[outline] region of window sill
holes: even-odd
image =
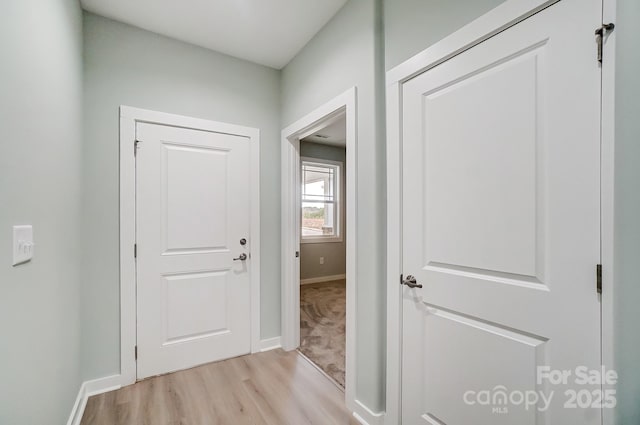
[[[343,238],[341,237],[318,237],[314,238],[301,238],[300,243],[303,244],[307,244],[328,243],[339,243],[343,242]]]

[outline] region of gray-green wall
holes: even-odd
[[[385,47],[386,69],[390,69],[401,63],[492,9],[500,4],[505,0],[384,0]]]
[[[306,279],[319,277],[340,275],[346,273],[346,237],[340,242],[318,243],[302,243],[300,247],[300,279]],[[309,142],[300,142],[300,156],[305,157],[342,162],[343,166],[342,171],[342,177],[340,178],[342,198],[341,208],[344,213],[346,206],[346,155],[345,148],[338,147]],[[342,234],[346,236],[346,224],[344,219],[342,229]],[[324,256],[324,264],[320,265],[319,258]]]
[[[385,332],[385,205],[384,140],[380,124],[384,120],[381,76],[384,72],[381,39],[381,3],[373,0],[350,0],[337,14],[282,71],[282,127],[285,127],[353,86],[357,86],[357,132],[358,136],[357,181],[357,271],[358,275],[356,309],[358,332],[356,336],[356,355],[357,371],[356,398],[373,411],[378,412],[384,410]]]
[[[125,105],[260,128],[261,134],[261,241],[262,245],[261,272],[262,339],[280,335],[280,174],[279,75],[278,71],[187,44],[91,14],[84,14],[85,123],[84,132],[84,198],[83,225],[84,239],[82,313],[83,379],[90,379],[119,373],[119,200],[118,181],[119,105]]]
[[[0,291],[0,423],[4,425],[45,425],[66,423],[80,386],[79,348],[80,338],[79,267],[82,127],[82,23],[80,6],[76,0],[3,0],[0,18],[0,147]],[[31,262],[17,267],[11,267],[12,225],[31,223],[34,227],[35,257]]]
[[[616,424],[625,425],[640,424],[640,332],[638,328],[640,320],[640,118],[640,2],[636,0],[618,0],[616,26],[615,31],[617,40],[616,65],[616,131],[615,212],[615,277],[617,285],[615,303],[615,351],[617,367],[619,375],[618,399]]]

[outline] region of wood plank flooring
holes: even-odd
[[[91,397],[87,403],[81,425],[214,425],[267,424],[271,425],[334,424],[359,424],[344,406],[344,393],[296,351],[288,352],[278,349],[204,365],[191,369],[148,379],[115,391]]]

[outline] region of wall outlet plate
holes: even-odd
[[[33,233],[33,229],[31,225],[21,225],[17,226],[13,226],[13,266],[25,263],[29,261],[33,258],[34,252]]]

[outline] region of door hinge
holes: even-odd
[[[140,142],[140,141],[136,139],[134,142],[134,156],[138,155],[137,154],[137,151],[138,145]]]
[[[603,60],[603,50],[604,38],[607,33],[613,31],[616,26],[612,23],[607,23],[609,24],[604,24],[600,27],[595,30],[596,39],[597,45],[597,59],[600,64]]]
[[[400,277],[400,285],[403,285],[403,274],[401,274]]]
[[[137,258],[137,244],[134,244],[134,258]]]
[[[134,349],[134,352],[135,360],[139,359],[138,358],[138,349],[137,344]]]
[[[602,265],[600,264],[599,263],[596,267],[596,273],[597,289],[597,293],[602,294]]]

